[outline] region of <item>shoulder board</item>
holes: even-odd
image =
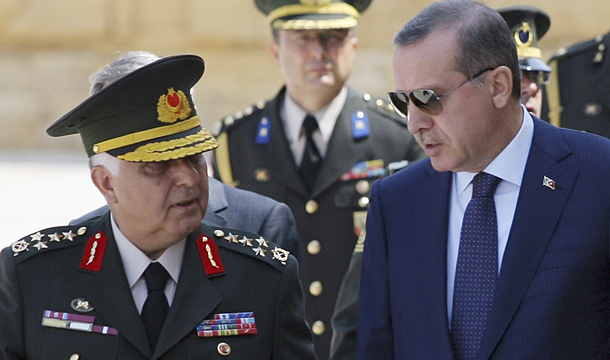
[[[388,119],[406,126],[406,120],[399,116],[394,110],[393,106],[386,100],[379,98],[373,98],[369,93],[365,93],[362,97],[367,106],[367,108],[371,110],[375,113],[380,115],[384,118]]]
[[[265,100],[261,99],[255,104],[249,106],[244,109],[226,117],[216,123],[213,129],[213,135],[217,136],[221,133],[226,131],[230,131],[233,127],[238,125],[242,119],[246,118],[255,113],[265,108],[266,104]]]
[[[79,225],[71,226],[54,227],[38,231],[12,243],[10,246],[17,262],[22,262],[36,255],[52,251],[70,247],[84,243],[89,238],[85,235],[90,232],[86,226]]]
[[[278,269],[283,270],[289,260],[289,252],[279,247],[271,241],[265,239],[258,235],[240,230],[224,228],[211,225],[210,226],[214,233],[208,235],[213,238],[219,247],[254,258],[269,264]]]
[[[557,51],[549,60],[549,62],[556,60],[561,62],[561,60],[569,57],[574,56],[585,51],[597,48],[598,43],[602,40],[602,36],[598,36],[598,37],[573,45],[567,48],[562,48]]]

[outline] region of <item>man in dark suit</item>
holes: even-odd
[[[286,84],[273,99],[248,108],[239,115],[224,118],[218,139],[221,145],[215,155],[218,175],[223,182],[268,196],[289,206],[295,217],[301,242],[301,278],[306,290],[306,316],[313,330],[317,357],[322,360],[327,360],[331,338],[330,320],[340,284],[359,234],[363,230],[371,183],[384,175],[389,164],[404,160],[413,162],[423,157],[423,153],[407,130],[406,122],[395,114],[385,101],[372,99],[345,84],[352,69],[358,45],[355,29],[360,15],[369,5],[370,0],[327,1],[309,2],[294,0],[257,1],[256,6],[268,17],[273,35],[270,51],[284,78]]]
[[[604,35],[599,35],[592,39],[560,50],[550,59],[549,64],[553,70],[548,87],[547,94],[549,107],[548,118],[551,123],[558,126],[590,132],[610,138],[610,75],[610,31]]]
[[[203,153],[219,146],[214,138],[202,127],[189,91],[203,74],[204,62],[199,56],[184,55],[164,58],[142,67],[102,89],[50,126],[47,131],[52,137],[79,133],[89,157],[92,181],[108,202],[110,212],[80,224],[41,230],[14,243],[0,254],[0,359],[184,359],[221,356],[242,359],[315,359],[311,334],[304,318],[304,306],[296,259],[270,241],[255,234],[201,223],[206,210],[208,197],[207,166]]]
[[[430,4],[403,27],[395,36],[394,77],[397,90],[388,94],[396,109],[409,118],[408,127],[430,157],[372,185],[361,279],[357,359],[607,359],[610,355],[610,256],[610,192],[604,184],[609,175],[610,141],[598,136],[555,127],[534,117],[519,102],[519,63],[510,31],[501,16],[488,6],[468,0],[450,0]]]
[[[258,234],[267,239],[272,239],[281,247],[287,250],[300,261],[300,247],[298,234],[295,221],[291,211],[287,206],[268,197],[249,191],[234,188],[211,177],[208,179],[209,189],[209,199],[206,213],[203,220],[213,224],[247,231]],[[91,93],[94,94],[111,83],[140,67],[160,59],[158,55],[144,51],[132,51],[118,58],[91,76]],[[108,211],[108,207],[104,206],[70,222],[70,224],[79,223],[89,218],[100,216]]]

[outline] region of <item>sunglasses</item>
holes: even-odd
[[[418,108],[425,113],[431,115],[439,115],[442,111],[442,106],[441,99],[466,84],[482,75],[486,72],[496,68],[487,68],[469,78],[464,82],[443,94],[439,96],[432,89],[420,89],[407,93],[396,91],[388,92],[387,96],[390,103],[399,115],[404,118],[409,118],[408,107],[410,100]]]

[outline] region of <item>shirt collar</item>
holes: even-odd
[[[348,90],[347,87],[343,87],[339,94],[327,105],[312,114],[316,119],[325,144],[329,141],[336,122],[346,102]],[[281,114],[287,136],[290,142],[294,141],[299,138],[303,121],[308,113],[296,103],[286,90]]]
[[[534,126],[533,121],[531,116],[525,107],[521,105],[523,115],[520,129],[514,138],[505,148],[483,171],[520,187],[522,180],[533,137]],[[456,172],[456,188],[460,196],[470,183],[476,174],[469,172]]]
[[[111,213],[111,223],[114,236],[121,258],[130,288],[138,281],[152,260],[131,242],[121,231],[116,223],[114,218]],[[186,244],[186,238],[168,248],[156,261],[162,264],[167,271],[174,282],[177,283],[178,281]]]

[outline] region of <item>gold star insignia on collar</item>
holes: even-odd
[[[30,236],[32,240],[33,241],[40,241],[45,235],[40,232],[38,232]]]
[[[60,242],[62,235],[60,234],[55,233],[51,235],[48,235],[50,239],[50,241],[53,241]]]
[[[255,252],[256,255],[260,255],[261,257],[265,257],[266,250],[262,249],[260,246],[256,248],[251,249]]]
[[[231,233],[229,233],[229,235],[223,238],[225,239],[230,243],[238,243],[238,236]]]
[[[73,240],[76,235],[70,230],[69,232],[63,232],[64,239],[66,240],[73,241]]]
[[[261,237],[257,238],[259,239],[255,239],[258,243],[260,248],[260,246],[268,247],[268,241],[264,239]]]
[[[248,246],[252,247],[252,239],[248,239],[248,238],[244,236],[239,242],[244,246]]]

